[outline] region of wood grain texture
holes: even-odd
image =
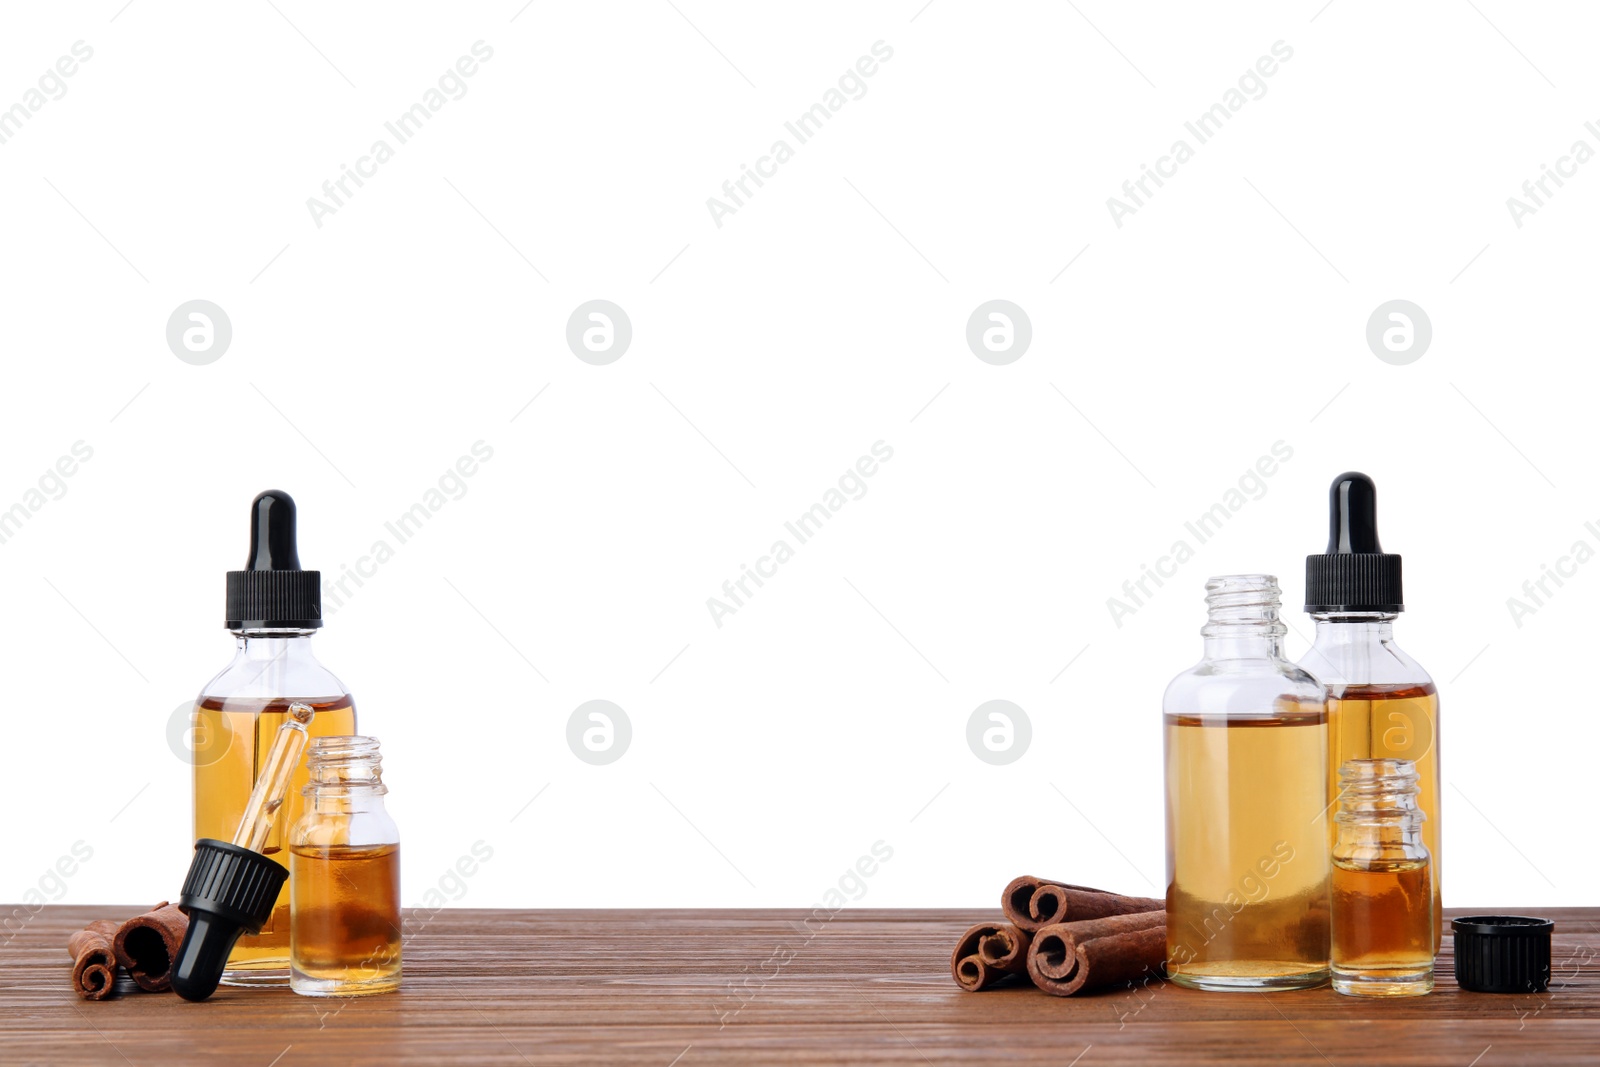
[[[1050,998],[1028,987],[962,993],[948,975],[950,947],[967,926],[1000,916],[983,910],[850,910],[806,928],[804,911],[451,911],[407,913],[403,989],[397,994],[347,1001],[305,998],[280,990],[223,989],[204,1005],[132,989],[107,1002],[81,1002],[72,991],[65,941],[92,918],[133,915],[139,907],[51,907],[41,910],[0,948],[0,1065],[75,1063],[143,1067],[189,1064],[271,1067],[476,1063],[528,1067],[581,1064],[699,1067],[710,1064],[1068,1064],[1411,1065],[1450,1067],[1600,1063],[1600,909],[1531,909],[1557,919],[1553,989],[1540,996],[1497,996],[1460,992],[1453,983],[1448,933],[1435,995],[1396,1002],[1353,1000],[1324,989],[1268,994],[1208,994],[1164,984],[1070,999]]]

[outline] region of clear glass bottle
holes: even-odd
[[[232,662],[203,687],[193,712],[193,837],[232,840],[279,725],[285,721],[291,703],[307,703],[315,712],[307,733],[312,737],[354,734],[356,725],[354,703],[344,684],[315,659],[310,638],[321,625],[319,572],[301,570],[297,554],[294,503],[287,493],[267,491],[252,502],[251,551],[246,570],[228,573],[227,626],[235,633],[236,649]],[[240,936],[221,981],[230,985],[282,985],[289,978],[289,898],[285,887],[269,920],[258,934]],[[280,862],[286,861],[287,834],[303,810],[307,771],[302,765],[291,780],[288,797],[262,851]]]
[[[1426,817],[1421,834],[1432,859],[1433,947],[1436,954],[1442,937],[1439,716],[1439,696],[1430,675],[1395,643],[1392,624],[1403,608],[1400,555],[1383,552],[1378,539],[1374,482],[1364,474],[1349,471],[1334,480],[1330,493],[1330,540],[1326,554],[1307,556],[1307,610],[1315,621],[1315,642],[1300,662],[1327,685],[1329,696],[1329,782],[1336,794],[1340,769],[1351,759],[1409,760],[1417,766],[1419,806]]]
[[[1432,992],[1434,963],[1433,932],[1435,926],[1430,857],[1420,834],[1426,818],[1418,805],[1419,777],[1416,765],[1410,760],[1363,759],[1347,761],[1341,769],[1331,887],[1331,971],[1334,990],[1352,996],[1415,996]]]
[[[1327,982],[1329,954],[1329,864],[1326,707],[1322,683],[1285,658],[1278,581],[1268,574],[1211,578],[1206,584],[1208,612],[1202,661],[1171,681],[1164,698],[1166,805],[1168,970],[1173,981],[1192,988],[1227,990],[1304,988]]]
[[[314,996],[357,996],[393,991],[401,982],[400,858],[398,829],[385,810],[379,743],[374,737],[321,737],[313,741],[308,758],[307,808],[290,834],[291,986],[296,993]]]

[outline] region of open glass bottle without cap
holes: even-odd
[[[1329,855],[1326,706],[1322,683],[1285,657],[1278,582],[1269,574],[1211,578],[1206,585],[1208,611],[1202,660],[1169,683],[1164,700],[1166,800],[1168,973],[1174,982],[1194,988],[1224,990],[1299,989],[1326,983],[1329,972]]]
[[[397,990],[401,980],[400,858],[398,829],[385,810],[379,743],[374,737],[318,737],[311,746],[305,812],[290,832],[291,969],[290,984],[295,992],[313,996],[359,996]]]
[[[1424,995],[1434,987],[1434,916],[1430,856],[1420,837],[1425,817],[1418,804],[1419,774],[1412,760],[1359,759],[1347,761],[1341,769],[1332,876],[1332,982],[1336,991],[1347,995],[1386,997]]]

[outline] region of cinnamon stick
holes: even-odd
[[[127,970],[141,988],[147,991],[160,992],[171,988],[170,970],[181,946],[189,920],[178,906],[163,901],[146,913],[127,920],[116,931],[114,942],[117,961]]]
[[[1164,911],[1130,913],[1046,926],[1034,935],[1027,962],[1029,976],[1037,987],[1056,996],[1069,996],[1084,990],[1132,981],[1142,976],[1162,973],[1166,950],[1166,919]]]
[[[973,926],[962,936],[951,957],[952,976],[963,989],[973,993],[1005,982],[1011,975],[1026,974],[1028,951],[1031,939],[1028,933],[1011,924],[990,923]]]
[[[66,948],[73,961],[72,980],[77,991],[83,999],[95,1000],[103,999],[112,994],[118,965],[114,945],[118,924],[109,920],[96,920],[70,937]]]
[[[1023,875],[1008,884],[1002,896],[1002,908],[1010,922],[1031,934],[1048,925],[1095,919],[1110,916],[1163,910],[1166,902],[1161,899],[1127,896],[1102,890]]]

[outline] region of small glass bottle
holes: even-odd
[[[376,738],[355,736],[315,738],[308,757],[309,783],[305,788],[306,812],[290,833],[290,985],[296,993],[314,996],[356,996],[394,991],[401,983],[400,861],[398,828],[384,809],[379,743]]]
[[[1431,992],[1434,985],[1434,899],[1430,856],[1420,834],[1426,816],[1419,807],[1419,774],[1414,761],[1391,759],[1349,759],[1341,768],[1337,837],[1333,853],[1332,890],[1332,984],[1337,992],[1354,996],[1416,996]]]
[[[227,573],[227,626],[236,636],[235,658],[204,686],[195,703],[192,721],[193,837],[232,840],[277,731],[296,702],[309,705],[315,714],[307,731],[312,737],[355,733],[355,704],[346,686],[314,657],[311,638],[322,625],[319,572],[303,570],[298,559],[296,508],[289,494],[271,489],[258,495],[251,504],[250,554],[244,570]],[[283,985],[289,978],[289,900],[286,886],[261,932],[239,936],[221,981],[227,985]],[[301,815],[306,772],[297,768],[285,803],[278,813],[262,853],[284,863],[287,834]]]
[[[1173,982],[1193,988],[1227,990],[1306,988],[1327,982],[1329,951],[1329,838],[1325,819],[1328,801],[1325,691],[1317,679],[1285,658],[1278,581],[1268,574],[1211,578],[1206,584],[1209,619],[1203,628],[1204,658],[1169,684],[1164,699],[1166,801],[1168,971]]]

